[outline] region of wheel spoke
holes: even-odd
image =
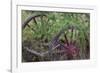
[[[37,24],[37,22],[35,18],[33,18],[34,23]]]
[[[66,45],[69,45],[69,43],[68,39],[66,35],[66,34],[65,32],[64,37],[66,42],[64,42],[68,44]]]

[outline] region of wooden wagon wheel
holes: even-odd
[[[46,23],[48,20],[47,16],[42,14],[43,15],[33,15],[27,18],[22,24],[22,30],[26,30],[24,29],[29,28],[31,32],[32,31],[33,33],[37,33],[36,32],[39,28],[35,27],[37,26],[40,26],[44,21]],[[24,52],[26,52],[27,55],[27,53],[28,51],[29,54],[32,54],[29,56],[34,55],[38,57],[39,55],[39,57],[43,57],[45,53],[49,53],[48,52],[42,53],[38,52],[31,47],[31,45],[34,45],[31,43],[26,41],[26,42],[24,40],[23,44],[22,42],[23,52],[24,50],[27,50],[27,52],[26,51]],[[27,43],[29,44],[24,44]],[[41,22],[38,22],[39,21]],[[35,44],[35,43],[34,42],[34,44]],[[47,45],[46,46],[47,48]],[[40,49],[40,51],[41,51],[41,50]],[[31,56],[31,58],[32,58],[32,57]],[[29,59],[29,61],[30,61],[30,60]]]
[[[39,18],[45,16],[46,18],[46,15],[35,15],[37,16],[33,15],[29,17],[29,19],[28,17],[26,21],[22,23],[22,26],[23,30],[26,26],[30,27],[29,24],[29,22],[33,20],[35,23],[36,25],[37,23],[36,18]]]
[[[62,31],[61,29],[59,33],[58,31],[58,33],[51,41],[49,45],[49,50],[52,52],[50,52],[52,60],[62,60],[62,58],[65,59],[74,59],[74,56],[76,58],[78,56],[79,52],[79,46],[77,46],[78,44],[76,40],[78,40],[79,33],[80,29],[79,26],[74,25],[70,24],[72,25],[66,25],[63,29],[62,27]],[[56,48],[52,49],[53,47],[57,46]]]

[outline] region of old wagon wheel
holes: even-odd
[[[52,60],[56,60],[69,59],[74,59],[74,56],[76,58],[78,56],[79,52],[79,46],[76,46],[79,44],[77,42],[79,34],[80,29],[79,26],[74,25],[70,24],[72,25],[66,25],[63,29],[62,27],[62,31],[61,29],[60,31],[51,41],[49,45],[49,48],[51,52],[50,51],[51,58]],[[55,48],[55,50],[50,49],[56,46],[59,46]]]
[[[29,17],[22,23],[22,29],[23,31],[27,31],[27,28],[30,30],[29,32],[31,32],[31,33],[36,33],[39,32],[38,29],[40,29],[40,26],[42,26],[43,24],[48,22],[48,19],[46,15],[43,15],[43,14],[42,15],[33,15]],[[46,51],[45,53],[41,53],[41,49],[39,49],[41,47],[42,44],[42,47],[44,47],[47,48],[48,45],[46,45],[46,43],[44,43],[44,40],[42,41],[41,40],[35,41],[35,40],[31,40],[31,41],[23,41],[22,46],[23,47],[23,51],[27,50],[27,52],[26,53],[29,53],[29,55],[31,56],[31,55],[37,56],[37,57],[43,57],[44,56],[44,54],[48,53],[48,51]],[[43,39],[43,37],[45,35],[41,34],[42,36],[40,38]],[[33,44],[35,48],[32,47]],[[32,59],[32,56],[29,61]],[[45,51],[43,50],[42,52]],[[38,44],[38,43],[40,43]],[[31,36],[32,36],[32,35]],[[26,54],[27,55],[27,54]],[[27,57],[27,56],[26,56]]]
[[[45,16],[46,18],[46,15],[35,15],[37,16],[33,15],[31,16],[30,17],[26,19],[26,21],[22,23],[22,26],[23,30],[26,26],[30,27],[29,22],[31,22],[33,20],[36,25],[37,23],[36,19],[39,18],[43,17],[42,18]]]

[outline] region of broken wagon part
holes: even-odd
[[[37,56],[44,57],[47,53],[48,55],[49,51],[43,52],[40,53],[34,50],[27,47],[24,47],[24,49],[25,49],[29,52]],[[53,48],[51,49],[54,50],[60,45],[58,45]]]

